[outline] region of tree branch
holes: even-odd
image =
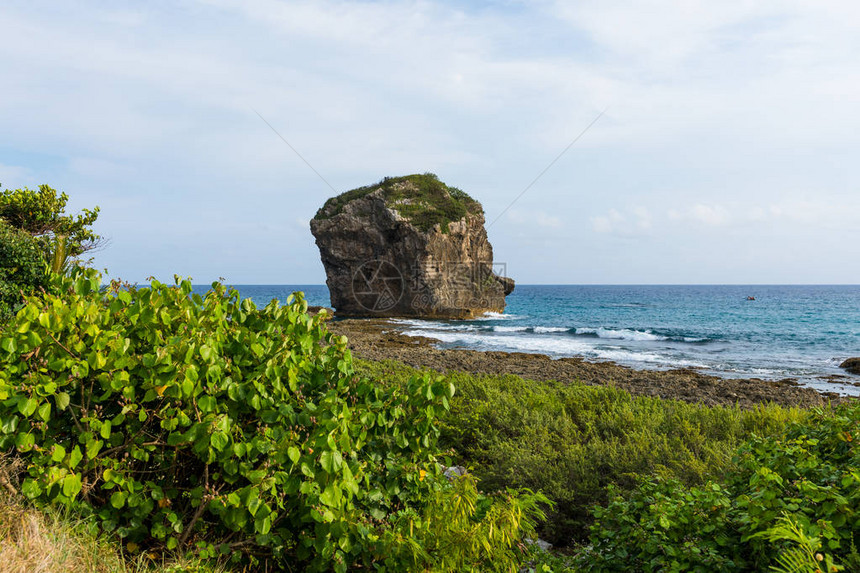
[[[210,497],[208,493],[205,493],[201,498],[200,504],[197,509],[191,521],[188,526],[184,531],[179,541],[180,546],[184,545],[192,531],[194,526],[202,514],[208,504]],[[209,464],[206,464],[204,471],[204,492],[208,492],[209,470]]]

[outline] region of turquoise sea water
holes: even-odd
[[[436,338],[442,347],[543,353],[554,357],[579,356],[595,361],[608,360],[639,368],[659,369],[691,367],[723,376],[770,379],[793,378],[817,388],[854,394],[860,393],[860,388],[826,379],[834,375],[846,375],[837,365],[847,357],[860,355],[860,286],[618,286],[516,285],[504,314],[492,314],[473,321],[397,320],[407,334]],[[323,285],[294,285],[278,286],[238,285],[239,293],[263,305],[273,298],[283,301],[293,290],[304,290],[310,305],[329,305],[328,292]],[[849,376],[843,382],[860,382],[860,376]]]

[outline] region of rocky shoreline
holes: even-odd
[[[743,408],[752,408],[759,404],[768,402],[788,406],[810,407],[837,403],[846,399],[835,393],[821,393],[809,388],[802,387],[792,380],[771,381],[758,379],[731,379],[703,374],[693,369],[679,369],[663,371],[639,370],[608,362],[590,362],[580,358],[567,358],[555,359],[539,354],[465,350],[442,350],[435,346],[436,341],[428,338],[407,336],[399,332],[395,324],[381,319],[344,319],[332,321],[329,326],[333,332],[349,337],[349,345],[355,356],[369,360],[395,360],[414,367],[425,367],[442,372],[459,371],[477,374],[511,374],[535,380],[579,381],[586,384],[614,386],[629,391],[632,395],[659,397],[709,405],[737,405]]]

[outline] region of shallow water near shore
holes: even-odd
[[[519,285],[508,298],[505,314],[490,314],[473,321],[432,321],[405,319],[395,321],[405,334],[436,339],[441,347],[540,353],[555,357],[579,356],[591,360],[610,360],[630,367],[647,369],[696,368],[705,373],[734,378],[793,379],[818,390],[860,395],[860,376],[849,376],[837,366],[844,358],[860,355],[860,286],[635,286]],[[274,297],[283,302],[292,291],[302,290],[311,305],[329,305],[328,290],[324,285],[236,285],[239,292],[262,306]]]

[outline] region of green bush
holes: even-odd
[[[69,215],[64,212],[69,198],[65,193],[59,193],[48,185],[40,185],[36,191],[26,188],[0,190],[0,218],[14,228],[22,230],[37,240],[44,250],[46,259],[51,259],[55,249],[55,239],[63,236],[63,249],[68,257],[77,257],[98,244],[102,238],[92,231],[91,227],[98,218],[99,208],[85,209],[79,215]]]
[[[675,479],[645,482],[625,499],[611,487],[612,498],[606,507],[597,507],[594,512],[597,522],[592,528],[592,548],[581,561],[582,571],[615,572],[633,571],[652,572],[686,572],[707,573],[715,571],[737,571],[743,563],[736,545],[737,539],[726,518],[731,505],[728,495],[722,487],[716,484],[689,490]]]
[[[23,305],[24,297],[40,287],[44,288],[48,283],[47,265],[43,256],[41,248],[31,236],[20,230],[13,228],[0,219],[0,323],[5,321]]]
[[[676,483],[662,482],[646,483],[626,498],[617,497],[605,508],[595,509],[597,521],[592,528],[592,549],[584,553],[580,562],[587,571],[652,570],[710,570],[703,560],[723,564],[716,570],[737,571],[760,571],[770,566],[780,571],[817,571],[809,557],[820,563],[828,563],[829,571],[839,570],[839,562],[852,571],[860,570],[860,557],[856,549],[860,539],[860,450],[856,441],[860,435],[860,403],[851,403],[832,410],[816,409],[806,421],[790,425],[784,435],[754,437],[741,447],[735,461],[736,470],[720,485],[714,483],[687,489]]]
[[[478,492],[476,479],[469,473],[453,480],[453,486],[435,491],[422,512],[411,508],[391,516],[394,526],[387,533],[383,543],[387,548],[387,557],[383,563],[393,571],[400,571],[405,568],[417,571],[462,572],[517,571],[527,549],[523,543],[526,537],[533,536],[537,520],[546,518],[541,506],[550,502],[543,495],[526,492],[502,492],[487,496]]]
[[[0,338],[0,452],[15,447],[28,466],[20,489],[36,502],[69,504],[93,512],[102,528],[144,548],[195,549],[201,557],[263,558],[281,566],[288,562],[307,570],[345,569],[361,565],[397,571],[412,567],[417,558],[402,549],[402,514],[457,516],[441,493],[453,487],[439,472],[436,417],[445,409],[455,389],[449,382],[429,375],[415,376],[404,382],[372,381],[355,373],[345,339],[329,333],[321,316],[311,318],[300,295],[284,308],[273,302],[261,310],[216,282],[204,299],[192,292],[188,280],[171,287],[155,281],[147,288],[100,288],[98,273],[78,270],[69,278],[56,277],[58,294],[31,299]],[[478,537],[484,551],[507,551],[512,541],[529,532],[541,497],[525,494],[516,502],[479,496],[509,524]],[[437,550],[424,551],[422,559],[434,563],[460,551],[473,563],[484,560],[448,530]],[[500,562],[508,571],[514,568],[513,556]],[[479,522],[495,513],[469,517]]]
[[[621,389],[577,383],[535,382],[512,376],[494,376],[451,373],[446,378],[458,388],[449,412],[443,413],[442,445],[454,448],[459,463],[470,465],[487,490],[519,486],[542,492],[557,504],[540,530],[541,536],[559,546],[587,538],[591,505],[607,502],[606,486],[615,484],[623,490],[633,489],[641,477],[660,476],[677,479],[687,486],[727,472],[737,447],[752,434],[767,435],[781,431],[787,422],[803,417],[803,411],[766,405],[753,410],[698,405],[646,397],[635,398]],[[375,378],[405,381],[418,372],[395,362],[379,363],[359,362],[360,371]]]
[[[852,402],[834,410],[816,409],[808,422],[793,425],[782,438],[754,438],[740,450],[737,461],[740,470],[727,483],[733,494],[736,513],[734,517],[742,531],[751,552],[758,562],[766,562],[768,555],[767,540],[758,534],[774,526],[783,514],[790,514],[805,532],[822,539],[826,549],[855,570],[860,570],[860,559],[855,549],[860,542],[860,447],[856,444],[860,436],[860,403]]]

